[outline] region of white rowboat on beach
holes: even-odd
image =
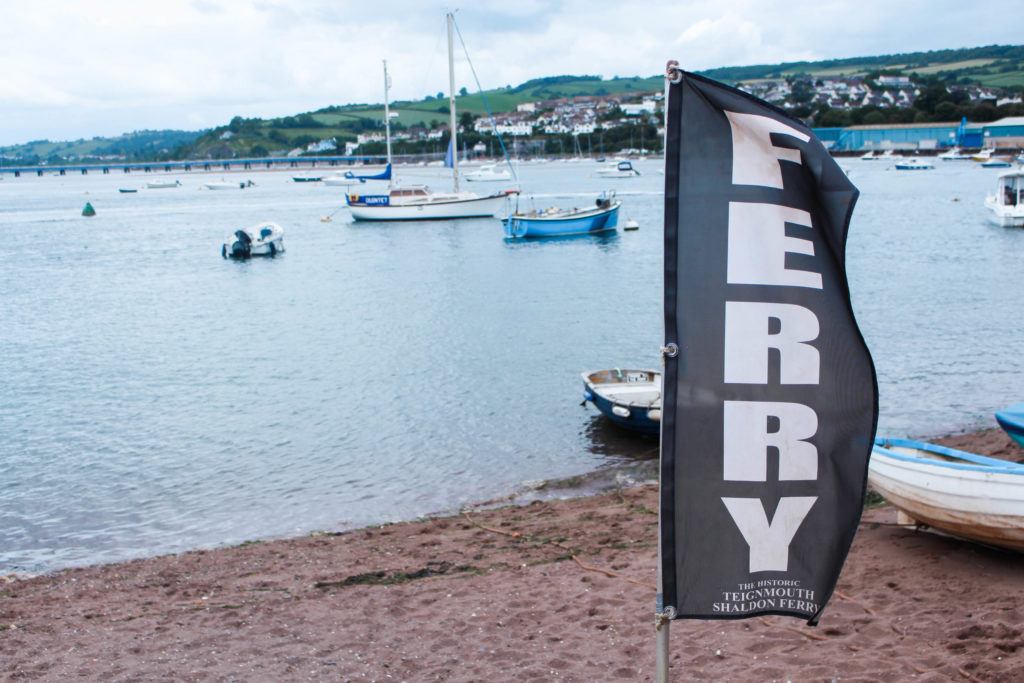
[[[1024,465],[921,442],[902,439],[877,439],[869,464],[869,484],[889,502],[915,521],[952,535],[995,546],[1024,551]]]

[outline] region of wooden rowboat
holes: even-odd
[[[1024,552],[1024,465],[922,442],[902,439],[877,439],[871,456],[868,479],[871,487],[906,515],[916,522],[959,537],[983,543]]]

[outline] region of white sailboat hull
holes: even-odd
[[[507,201],[507,195],[503,193],[484,197],[430,201],[402,204],[376,205],[348,205],[353,217],[356,221],[390,221],[435,220],[484,217],[493,217],[505,212]]]
[[[951,534],[988,544],[1024,551],[1024,476],[1019,474],[979,471],[975,469],[955,469],[939,464],[894,458],[876,448],[871,455],[868,478],[870,486],[896,507],[918,522]],[[891,452],[915,456],[914,449],[890,447]]]

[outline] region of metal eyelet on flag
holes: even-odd
[[[676,84],[682,81],[682,71],[679,67],[679,61],[674,59],[672,60],[668,60],[666,67],[666,78],[671,84]]]
[[[661,352],[663,356],[671,358],[678,356],[679,352],[679,348],[677,344],[670,342],[661,348]]]

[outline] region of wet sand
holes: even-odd
[[[577,681],[652,680],[657,491],[649,484],[582,498],[474,511],[463,515],[70,570],[33,578],[0,578],[0,678],[8,680],[110,680]],[[673,680],[1024,681],[1024,556],[895,525],[895,510],[885,505],[866,512],[834,597],[817,628],[779,617],[729,622],[675,621],[672,628]],[[942,439],[950,445],[1022,461],[1024,453],[996,430]]]

